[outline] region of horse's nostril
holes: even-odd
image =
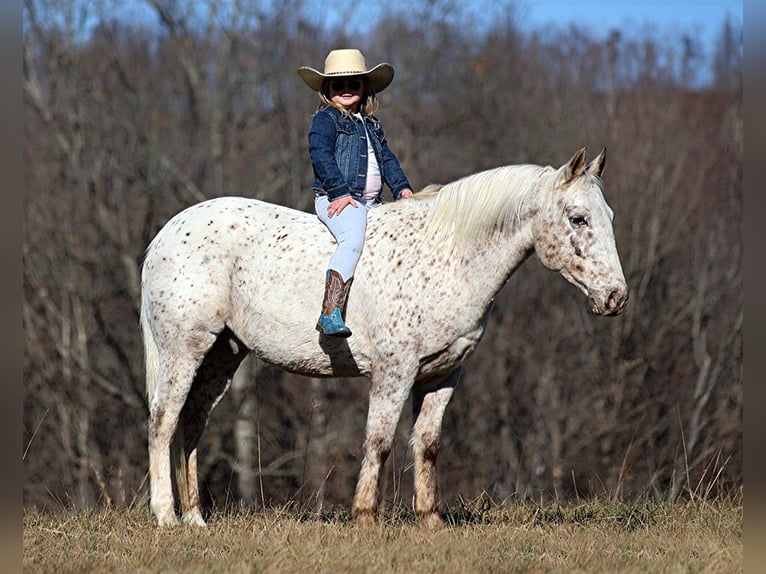
[[[618,310],[622,308],[625,304],[627,300],[627,293],[617,290],[613,290],[609,295],[607,301],[607,310]]]
[[[619,292],[616,289],[609,294],[607,302],[607,308],[611,310],[617,309],[621,307],[623,299],[620,296]]]

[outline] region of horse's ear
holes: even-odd
[[[575,153],[565,166],[562,175],[562,184],[567,185],[584,173],[586,168],[585,159],[587,148],[584,147]]]
[[[592,160],[586,169],[586,171],[596,176],[600,177],[603,172],[605,166],[606,158],[606,148],[604,147],[598,156]]]

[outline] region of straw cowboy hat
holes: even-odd
[[[382,63],[367,71],[364,55],[358,49],[341,49],[331,51],[325,59],[324,73],[307,66],[300,67],[297,71],[305,83],[314,91],[320,91],[324,79],[330,77],[365,76],[369,79],[370,85],[374,93],[378,93],[384,90],[392,81],[394,74],[394,68],[389,63]]]

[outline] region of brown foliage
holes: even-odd
[[[742,486],[742,251],[739,225],[742,207],[742,98],[735,35],[725,27],[710,87],[690,86],[690,39],[676,45],[612,34],[606,41],[594,40],[576,28],[546,34],[523,33],[511,19],[473,36],[456,25],[455,12],[423,11],[421,20],[385,15],[360,45],[371,63],[386,60],[397,68],[396,82],[382,96],[380,115],[392,144],[416,188],[507,163],[563,163],[578,147],[609,148],[605,182],[632,301],[625,315],[613,321],[593,318],[573,288],[531,259],[500,294],[485,339],[467,363],[466,374],[446,415],[439,466],[444,500],[487,492],[498,500],[512,495],[564,497],[604,491],[617,498],[650,495],[665,499],[716,494]],[[309,211],[313,203],[305,134],[316,101],[293,71],[300,64],[320,65],[326,51],[346,41],[342,30],[326,30],[299,16],[294,1],[265,14],[253,8],[199,22],[172,3],[152,2],[162,27],[134,27],[104,19],[86,34],[65,17],[69,4],[30,2],[25,3],[24,85],[26,194],[24,245],[24,504],[125,505],[146,495],[146,405],[137,315],[141,253],[156,232],[174,213],[201,199],[228,194],[255,197]],[[364,380],[312,381],[252,362],[213,416],[201,446],[200,471],[209,501],[297,502],[319,506],[350,502],[364,426],[367,386]],[[411,475],[406,456],[406,415],[386,478],[387,497],[409,501]]]

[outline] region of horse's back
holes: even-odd
[[[147,250],[147,256],[164,249],[205,252],[227,248],[237,241],[269,237],[277,229],[297,226],[309,229],[317,226],[311,225],[317,219],[309,214],[282,206],[244,197],[221,197],[198,203],[187,208],[172,217],[158,233]]]

